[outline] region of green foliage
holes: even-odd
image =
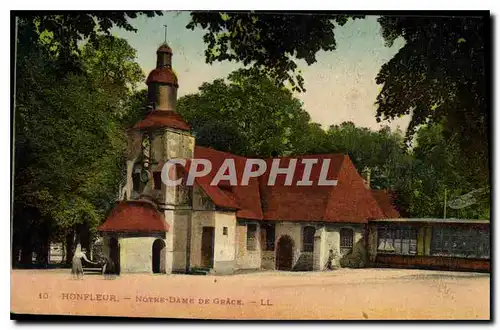
[[[449,200],[483,186],[474,176],[468,175],[470,171],[461,160],[464,155],[458,144],[458,139],[446,139],[442,132],[442,125],[431,125],[423,127],[418,131],[414,149],[406,149],[404,133],[399,130],[391,131],[387,126],[376,131],[356,126],[351,121],[331,126],[326,132],[318,123],[312,123],[298,100],[294,99],[288,90],[276,87],[271,79],[255,71],[238,70],[229,76],[228,81],[220,80],[202,85],[199,93],[185,96],[179,100],[178,111],[192,124],[197,137],[197,144],[246,156],[268,157],[275,155],[290,155],[332,153],[347,153],[361,174],[368,167],[371,171],[370,185],[374,189],[387,189],[395,193],[397,206],[403,216],[416,217],[442,217],[444,208],[444,193],[446,189]],[[447,217],[489,218],[489,201],[487,197],[478,203],[459,210],[448,209]]]
[[[199,88],[199,93],[185,96],[179,99],[177,109],[192,126],[197,136],[197,144],[211,147],[245,156],[268,157],[274,155],[286,155],[295,151],[304,137],[303,133],[308,127],[310,118],[298,99],[294,98],[289,90],[278,87],[266,76],[255,71],[239,70],[229,75],[227,82],[221,79],[216,80],[211,83],[205,83]]]
[[[128,19],[133,19],[142,14],[152,18],[156,15],[162,15],[162,11],[130,11],[114,12],[108,11],[106,12],[77,12],[49,15],[41,15],[34,13],[22,13],[21,18],[22,22],[29,25],[29,28],[37,34],[37,40],[48,46],[52,56],[59,58],[66,62],[78,62],[78,55],[80,51],[78,46],[79,42],[88,41],[96,46],[101,35],[110,35],[110,31],[113,26],[119,27],[127,31],[137,31],[129,22]]]
[[[407,17],[385,16],[379,19],[384,37],[390,46],[396,38],[403,37],[406,43],[391,60],[383,65],[376,79],[377,83],[384,86],[377,98],[377,118],[395,118],[404,114],[411,114],[412,118],[407,133],[409,139],[413,134],[418,126],[428,123],[444,123],[443,132],[447,140],[458,138],[458,145],[467,156],[460,163],[468,162],[468,168],[473,168],[478,180],[488,183],[489,174],[488,131],[489,116],[487,107],[485,53],[486,32],[489,24],[485,17]]]
[[[402,169],[409,160],[403,148],[403,136],[401,131],[391,132],[389,128],[385,127],[376,132],[369,129],[356,127],[352,122],[345,122],[340,125],[335,125],[330,127],[327,133],[328,140],[330,141],[330,152],[344,153],[349,155],[351,159],[357,168],[362,171],[366,168],[370,168],[371,172],[371,186],[378,189],[393,187],[401,174]]]
[[[481,180],[477,180],[475,175],[470,175],[471,169],[464,167],[464,154],[458,144],[458,138],[447,140],[443,137],[443,126],[438,124],[423,127],[418,131],[416,140],[417,146],[413,149],[414,159],[412,167],[411,184],[401,191],[400,195],[407,196],[410,201],[408,211],[415,216],[437,216],[442,217],[444,213],[444,199],[446,193],[448,201],[479,188],[485,188],[489,192],[489,187]],[[487,193],[476,204],[457,210],[447,208],[447,217],[464,218],[473,218],[490,219],[490,212],[489,193]]]
[[[381,18],[383,33],[388,43],[401,36],[407,41],[405,47],[383,67],[377,79],[384,86],[377,100],[379,118],[392,118],[404,113],[413,113],[409,134],[416,134],[414,149],[405,149],[403,133],[383,128],[376,132],[347,123],[331,126],[326,132],[319,124],[313,123],[301,103],[282,83],[289,81],[295,90],[303,90],[303,80],[296,71],[295,57],[313,64],[318,50],[335,50],[333,21],[343,25],[349,17],[336,15],[283,15],[247,13],[235,14],[194,13],[190,28],[197,26],[207,29],[205,40],[208,44],[207,61],[238,60],[252,68],[234,72],[225,80],[219,79],[201,86],[198,93],[181,97],[177,109],[193,127],[199,144],[250,157],[264,157],[318,153],[348,153],[360,172],[366,167],[372,170],[372,187],[396,191],[403,215],[416,217],[427,216],[442,217],[445,191],[450,200],[475,189],[489,188],[487,143],[488,115],[486,110],[482,30],[484,22],[470,18],[425,20],[413,18]],[[144,76],[135,59],[136,52],[125,41],[108,35],[113,24],[133,31],[126,19],[135,13],[103,13],[21,17],[19,21],[16,60],[14,195],[13,243],[16,248],[22,247],[26,262],[31,262],[32,246],[50,238],[61,239],[79,228],[95,229],[113,205],[119,183],[124,173],[125,130],[142,118],[147,92],[136,88]],[[448,217],[489,218],[489,195],[485,195],[478,203],[460,210],[448,210]]]
[[[359,172],[366,168],[371,168],[371,187],[375,189],[387,189],[396,193],[396,204],[403,216],[414,217],[444,217],[444,199],[446,191],[448,201],[476,189],[485,188],[489,191],[489,186],[485,185],[474,175],[470,175],[470,170],[462,160],[465,156],[458,143],[458,138],[446,139],[443,134],[443,126],[438,124],[421,127],[418,131],[415,142],[416,146],[411,150],[406,149],[404,143],[404,134],[400,131],[391,132],[389,128],[385,127],[376,132],[365,128],[356,127],[352,122],[331,126],[327,133],[328,152],[348,153]],[[478,203],[459,210],[447,209],[447,217],[488,219],[490,211],[489,194],[485,194]]]
[[[94,232],[114,203],[119,183],[123,176],[126,141],[124,130],[131,120],[137,118],[142,110],[137,106],[135,86],[145,77],[135,59],[135,50],[129,46],[125,40],[106,36],[98,37],[95,43],[84,43],[75,63],[84,71],[64,71],[64,67],[45,41],[39,39],[38,31],[33,31],[33,23],[20,20],[18,34],[16,76],[15,136],[14,219],[13,224],[14,246],[23,245],[26,253],[30,253],[30,244],[51,238],[60,240],[77,228],[86,228]],[[46,237],[34,237],[37,232]],[[31,262],[30,257],[26,257],[25,262]]]
[[[295,59],[305,60],[308,65],[315,63],[317,52],[321,50],[325,51],[334,50],[336,46],[334,33],[335,23],[341,26],[345,24],[349,18],[360,18],[364,16],[324,14],[275,13],[193,12],[191,16],[191,21],[187,26],[188,30],[200,27],[206,30],[203,40],[208,45],[205,54],[207,63],[211,64],[216,61],[237,61],[267,74],[280,84],[287,82],[297,91],[305,91],[303,78],[297,70]]]
[[[383,65],[376,79],[382,87],[377,99],[377,120],[398,118],[403,115],[411,115],[411,122],[405,139],[409,146],[418,128],[424,124],[444,123],[443,135],[448,142],[455,144],[460,148],[463,156],[459,162],[471,170],[462,172],[466,179],[489,186],[489,149],[488,136],[490,119],[487,107],[487,86],[485,61],[488,21],[485,17],[468,16],[454,17],[383,16],[378,19],[388,47],[398,38],[404,38],[405,44],[391,60]],[[246,66],[268,74],[278,86],[288,81],[294,90],[304,91],[304,81],[297,69],[296,59],[304,59],[308,64],[315,63],[318,50],[331,51],[336,48],[334,31],[335,23],[341,26],[350,18],[363,18],[359,16],[292,13],[236,13],[194,12],[187,27],[191,29],[198,27],[205,29],[204,41],[207,46],[205,53],[207,63],[229,60],[241,62]],[[312,144],[304,139],[305,150],[329,150],[318,128],[310,127]]]

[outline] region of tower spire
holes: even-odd
[[[172,69],[172,50],[166,42],[156,50],[157,58],[157,63],[156,67],[149,75],[146,82],[148,86],[148,101],[150,104],[154,104],[153,108],[159,110],[166,110],[175,111],[175,107],[177,95],[178,82],[175,74]],[[165,29],[165,40],[167,36],[167,25],[163,25]]]
[[[166,24],[163,25],[165,32],[164,30],[165,34],[164,42],[166,45],[167,41],[167,28],[168,28]]]

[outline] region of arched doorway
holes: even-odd
[[[165,267],[166,249],[165,242],[161,239],[156,239],[153,244],[152,247],[152,269],[153,273],[165,273]]]
[[[280,237],[277,244],[276,259],[276,269],[281,270],[291,270],[293,265],[293,255],[294,241],[288,236],[287,235]]]
[[[109,241],[109,255],[110,259],[113,264],[114,265],[108,265],[107,268],[110,273],[117,274],[117,276],[120,272],[120,249],[118,239],[114,237],[111,237]]]

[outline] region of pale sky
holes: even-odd
[[[350,21],[343,26],[335,28],[337,47],[335,51],[317,53],[317,62],[309,67],[304,61],[297,62],[305,80],[306,93],[294,93],[303,103],[303,107],[311,116],[312,121],[319,123],[325,128],[333,124],[339,124],[345,121],[352,121],[358,126],[377,129],[384,125],[405,130],[409,122],[409,116],[390,122],[377,123],[375,119],[376,108],[374,104],[380,87],[375,82],[375,78],[382,64],[388,61],[403,46],[404,41],[398,39],[391,48],[385,47],[376,16],[367,16],[367,19]],[[218,78],[225,78],[231,72],[243,66],[232,62],[219,62],[209,65],[205,63],[204,51],[206,47],[202,39],[204,32],[198,28],[192,31],[185,28],[190,19],[189,12],[166,12],[164,16],[149,18],[142,16],[130,22],[138,29],[137,33],[114,29],[115,35],[126,39],[137,51],[137,58],[146,76],[156,66],[156,50],[164,40],[164,24],[168,25],[168,34],[167,41],[173,51],[173,67],[179,78],[178,97],[197,92],[202,82],[210,82]]]

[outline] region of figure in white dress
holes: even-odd
[[[78,243],[72,260],[72,270],[71,272],[74,278],[79,279],[83,278],[83,270],[82,259],[83,259],[89,263],[94,264],[96,263],[94,263],[89,260],[88,259],[85,254],[86,253],[82,251],[81,245],[82,244]]]

